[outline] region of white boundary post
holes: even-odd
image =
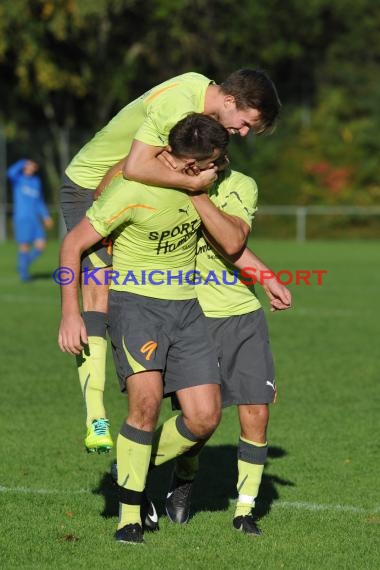
[[[306,240],[306,225],[307,207],[297,207],[296,212],[296,238],[297,242],[305,242]]]

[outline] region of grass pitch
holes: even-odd
[[[235,408],[225,410],[221,425],[204,451],[193,503],[194,516],[185,528],[170,524],[162,515],[159,534],[147,535],[145,546],[122,546],[113,540],[117,517],[117,498],[108,473],[113,456],[87,456],[83,449],[84,409],[72,357],[60,353],[55,340],[59,318],[59,291],[51,276],[57,265],[57,243],[50,243],[47,253],[34,265],[35,280],[21,285],[14,270],[16,247],[12,244],[0,245],[1,356],[0,361],[2,388],[0,403],[2,454],[0,465],[0,496],[1,508],[0,565],[3,569],[26,568],[82,569],[94,568],[241,569],[262,568],[318,569],[379,568],[379,541],[380,506],[378,477],[379,357],[378,293],[380,289],[378,242],[316,242],[303,244],[257,241],[253,249],[277,270],[328,269],[322,284],[290,286],[294,297],[294,310],[268,315],[279,388],[279,403],[272,407],[269,435],[270,450],[257,507],[264,536],[257,538],[243,536],[231,528],[235,497],[236,445],[239,432]],[[111,356],[106,400],[115,439],[127,405],[118,390]],[[156,472],[150,488],[161,513],[170,474],[170,465]],[[171,414],[164,404],[161,417]]]

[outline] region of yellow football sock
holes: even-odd
[[[118,529],[122,528],[127,524],[141,524],[140,507],[149,466],[152,444],[153,432],[144,431],[131,426],[127,423],[124,423],[117,438],[117,459],[118,481],[120,496],[120,503]]]
[[[240,437],[238,448],[238,480],[237,484],[238,496],[234,517],[249,515],[255,504],[255,500],[258,494],[267,455],[268,446],[267,443],[257,443]]]
[[[198,441],[190,450],[176,458],[175,467],[175,472],[178,478],[185,481],[193,481],[195,478],[199,469],[199,457],[202,450],[207,442],[209,438],[206,438]]]
[[[84,350],[77,358],[78,373],[83,395],[85,401],[87,414],[86,425],[89,426],[94,419],[106,418],[106,414],[103,400],[105,380],[105,366],[107,345],[107,341],[100,337],[88,337],[88,351]]]
[[[198,440],[187,427],[184,422],[183,415],[173,417],[168,420],[155,431],[153,439],[151,463],[154,467],[160,465],[184,453],[193,447]]]
[[[88,336],[88,345],[77,358],[77,368],[83,396],[85,401],[87,414],[86,423],[87,427],[91,424],[93,420],[107,417],[105,411],[103,398],[106,372],[106,354],[107,350],[106,331],[106,314],[92,311],[83,312],[83,318],[85,322]]]

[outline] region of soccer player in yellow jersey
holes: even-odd
[[[227,261],[201,236],[197,244],[196,276],[196,289],[199,302],[206,317],[209,330],[217,351],[221,375],[222,406],[237,405],[241,430],[238,446],[238,478],[237,485],[238,497],[232,527],[249,535],[262,534],[252,514],[261,481],[268,448],[266,432],[269,418],[269,404],[274,400],[276,393],[275,374],[265,315],[251,285],[257,280],[265,284],[261,277],[269,269],[246,249],[241,257],[232,264]],[[209,198],[225,214],[239,218],[251,227],[257,200],[257,187],[253,179],[228,168],[219,174],[218,182],[208,191]],[[177,459],[170,490],[166,502],[166,512],[172,522],[185,524],[189,519],[192,484],[197,471],[200,445]],[[284,285],[276,284],[282,291],[273,307],[286,310],[291,304],[291,294]],[[253,267],[256,273],[247,270],[241,275],[236,269],[236,265],[242,268]],[[281,303],[280,298],[286,301]]]
[[[197,300],[193,280],[198,229],[202,218],[204,225],[222,249],[234,255],[244,247],[250,227],[244,220],[225,215],[204,196],[191,196],[186,192],[150,186],[116,177],[87,212],[86,217],[67,234],[61,247],[61,265],[73,270],[74,282],[62,287],[62,317],[59,334],[59,343],[61,350],[78,355],[87,341],[87,332],[79,310],[77,287],[81,253],[114,231],[113,270],[108,276],[111,282],[109,315],[110,335],[121,388],[128,393],[129,405],[128,416],[119,433],[117,445],[118,482],[120,490],[120,515],[116,539],[121,542],[138,543],[143,541],[142,532],[141,507],[149,463],[158,465],[204,442],[218,425],[220,414],[220,384],[217,360],[207,329],[205,318]],[[193,114],[181,121],[170,131],[169,142],[176,160],[184,167],[195,160],[200,170],[224,156],[229,138],[227,130],[215,120],[202,114]],[[182,413],[164,423],[154,436],[162,395],[176,393],[181,405]]]
[[[156,158],[166,145],[171,127],[191,112],[202,113],[216,119],[232,134],[247,135],[250,130],[258,134],[272,131],[281,106],[273,83],[263,71],[244,69],[233,73],[219,85],[201,74],[192,72],[177,76],[153,88],[126,106],[78,152],[67,168],[62,187],[62,209],[68,230],[81,220],[93,200],[95,190],[111,167],[111,175],[122,168],[128,179],[159,187],[183,189],[192,192],[203,189],[216,179],[213,168],[201,171],[194,166],[190,167],[198,176],[189,176],[174,159],[168,159],[172,168],[168,168]],[[108,452],[112,444],[103,398],[105,378],[106,330],[106,316],[108,304],[108,284],[99,285],[90,280],[83,290],[83,316],[87,331],[88,347],[77,358],[78,371],[87,411],[87,434],[85,444],[88,451]],[[104,283],[101,272],[112,265],[111,249],[105,239],[82,255],[82,270],[97,268],[100,281]]]

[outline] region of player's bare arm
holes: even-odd
[[[260,277],[260,272],[267,272],[267,274],[274,273],[268,266],[247,247],[237,254],[228,254],[221,249],[209,233],[204,231],[203,233],[205,238],[216,251],[229,262],[233,264],[239,269],[244,269],[251,268],[255,270],[258,281]],[[292,307],[292,295],[288,288],[283,285],[273,277],[267,277],[262,286],[269,300],[271,307],[271,311],[284,310],[288,309]]]
[[[222,250],[221,253],[230,256],[238,255],[245,246],[250,230],[249,225],[239,217],[227,214],[216,207],[206,194],[195,195],[190,197],[202,221],[204,231],[207,235],[209,240],[215,245],[218,250]]]
[[[270,302],[272,311],[289,309],[292,304],[292,297],[291,292],[274,277],[267,277],[264,281],[262,286],[268,297]],[[245,248],[241,255],[237,258],[233,260],[235,266],[240,269],[247,268],[251,268],[255,269],[257,273],[257,277],[259,277],[259,272],[267,272],[267,275],[275,273],[258,257],[248,248]]]
[[[166,164],[157,159],[157,155],[167,148],[165,147],[150,146],[137,140],[134,140],[129,154],[124,163],[123,171],[124,177],[133,180],[146,184],[184,190],[191,192],[196,192],[203,191],[211,185],[217,179],[216,169],[212,168],[202,171],[196,176],[191,176],[183,171],[176,169],[174,158],[172,164],[172,168],[168,168]]]
[[[79,354],[87,342],[87,335],[85,326],[81,316],[78,295],[78,291],[80,279],[80,258],[82,253],[90,247],[97,243],[103,236],[96,232],[87,218],[84,218],[66,235],[62,243],[60,254],[60,267],[70,270],[73,280],[65,285],[61,285],[61,319],[58,337],[58,343],[61,350],[75,355]]]
[[[128,157],[126,156],[117,163],[112,167],[107,172],[97,187],[94,195],[94,199],[97,199],[115,176],[123,175],[124,164]],[[170,152],[170,147],[165,147],[156,157],[165,167],[171,170],[175,171],[177,167],[177,164],[174,158]]]

